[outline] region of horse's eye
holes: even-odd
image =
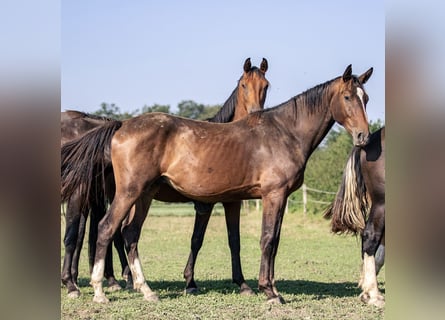
[[[242,88],[244,88],[245,90],[246,86],[244,83],[243,83],[241,84]]]
[[[348,101],[350,100],[350,96],[344,96],[344,99]]]

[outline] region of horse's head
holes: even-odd
[[[369,127],[366,109],[366,105],[368,101],[368,96],[365,91],[363,86],[371,76],[374,68],[371,68],[360,76],[352,75],[352,67],[350,64],[346,69],[343,75],[338,81],[331,105],[331,110],[334,120],[341,124],[352,136],[354,145],[359,146],[367,145],[369,134]]]
[[[263,58],[260,68],[252,67],[250,58],[246,58],[243,68],[244,71],[238,83],[238,94],[237,96],[239,109],[246,115],[249,113],[263,109],[269,84],[268,80],[265,78],[265,74],[268,68],[268,64],[267,59]]]

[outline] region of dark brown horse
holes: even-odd
[[[385,241],[385,126],[370,135],[369,143],[363,147],[354,147],[346,165],[340,188],[332,205],[325,213],[325,218],[331,218],[332,231],[336,233],[350,232],[354,234],[360,233],[362,240],[362,249],[363,269],[359,284],[362,290],[360,297],[366,303],[380,307],[384,305],[384,297],[379,291],[376,277],[384,263]]]
[[[263,58],[260,68],[252,67],[249,57],[245,62],[243,68],[244,72],[232,94],[215,116],[206,121],[213,122],[228,122],[240,119],[251,112],[263,109],[269,82],[265,77],[268,66],[267,60]],[[63,282],[67,286],[70,296],[77,296],[80,292],[72,279],[77,279],[78,267],[78,253],[82,244],[84,231],[84,215],[80,215],[80,207],[77,195],[67,203],[77,205],[77,211],[67,209],[67,223],[65,241],[66,251],[62,276]],[[239,232],[239,214],[241,202],[223,203],[225,211],[229,242],[232,258],[232,267],[233,281],[239,285],[242,293],[249,293],[253,292],[246,283],[243,276],[239,254],[240,249]],[[196,258],[203,241],[205,231],[213,208],[213,204],[195,202],[196,213],[194,230],[191,242],[191,252],[184,273],[186,281],[186,291],[190,293],[195,292],[197,288],[193,275]],[[73,111],[62,114],[62,141],[65,136],[67,142],[77,135],[82,135],[92,128],[103,124],[110,119],[78,113]],[[91,219],[90,230],[97,230],[98,221],[105,215],[104,200],[95,192],[90,192],[89,206],[95,208]],[[161,184],[159,192],[155,195],[155,199],[166,202],[188,202],[193,201],[179,193],[167,184]],[[117,232],[114,240],[121,262],[124,277],[128,276],[126,270],[127,263],[120,232]],[[117,282],[111,284],[113,272],[111,252],[110,246],[105,264],[105,275],[111,287],[118,287]],[[90,264],[92,268],[92,257],[94,257],[97,234],[90,231],[89,244]],[[114,193],[114,181],[111,176],[107,176],[110,191],[106,196],[111,200]],[[73,254],[69,254],[76,244],[76,249]],[[77,233],[79,241],[76,242]],[[75,277],[68,278],[73,274]]]
[[[270,302],[284,302],[275,285],[274,267],[280,236],[281,227],[287,196],[302,186],[306,161],[336,122],[344,126],[352,136],[355,145],[361,146],[367,143],[369,131],[365,107],[368,97],[363,87],[372,73],[372,68],[358,77],[352,74],[352,67],[348,66],[342,76],[316,86],[276,107],[252,113],[233,123],[219,124],[191,120],[160,113],[146,114],[129,120],[109,123],[88,133],[80,139],[66,144],[62,147],[62,197],[68,199],[71,193],[84,185],[87,189],[93,175],[111,159],[116,183],[116,194],[108,212],[100,222],[95,261],[91,280],[95,293],[93,301],[108,302],[102,287],[105,251],[113,235],[122,223],[122,231],[128,254],[129,264],[133,275],[134,287],[143,293],[146,300],[157,301],[158,297],[146,283],[138,255],[137,243],[151,200],[162,182],[168,183],[182,194],[192,199],[209,203],[238,201],[244,199],[261,198],[263,203],[263,215],[261,241],[261,260],[259,278],[259,289],[264,292]]]
[[[92,212],[90,219],[89,246],[89,255],[90,273],[92,270],[94,259],[98,224],[100,220],[104,215],[106,211],[106,203],[107,199],[111,202],[112,196],[108,191],[106,200],[104,195],[100,195],[101,191],[99,188],[99,194],[94,192],[90,195],[87,206],[80,207],[79,194],[75,193],[66,203],[65,222],[66,223],[64,240],[65,252],[61,277],[62,283],[67,287],[68,297],[78,297],[80,293],[77,283],[79,258],[83,243],[87,218],[91,210]],[[71,110],[61,113],[61,145],[76,138],[80,137],[90,130],[111,120],[111,119],[76,111]],[[121,233],[117,231],[113,241],[118,252],[122,268],[122,275],[126,280],[131,282],[131,275],[125,253],[124,248],[124,244]],[[107,251],[105,267],[105,278],[107,279],[109,290],[119,290],[121,288],[114,275],[112,263],[112,249],[110,244]]]

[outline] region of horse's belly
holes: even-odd
[[[166,176],[166,179],[171,186],[185,196],[192,199],[207,202],[232,201],[255,198],[260,198],[259,186],[251,183],[243,183],[236,179],[230,179],[230,175],[224,177],[211,177],[209,180],[204,177],[198,178],[187,175],[182,179],[178,179],[178,177],[170,177]]]

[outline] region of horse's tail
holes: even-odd
[[[342,182],[335,199],[328,209],[324,212],[324,217],[328,219],[332,217],[331,224],[331,230],[335,233],[351,233],[355,234],[360,233],[365,229],[366,219],[369,209],[369,200],[361,169],[360,153],[361,149],[355,146],[348,160],[342,178]]]
[[[77,192],[80,197],[80,201],[81,207],[86,207],[88,203],[92,191],[97,192],[95,189],[101,189],[103,195],[105,191],[105,169],[111,165],[110,151],[111,141],[114,134],[122,125],[122,121],[111,121],[90,131],[81,137],[64,144],[61,149],[61,201],[67,201]]]

